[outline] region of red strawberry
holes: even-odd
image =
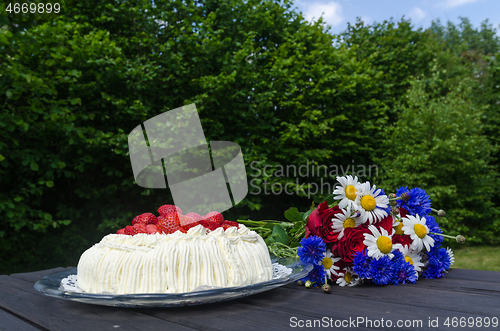
[[[186,216],[191,218],[195,221],[193,222],[197,222],[200,221],[202,217],[198,213],[192,212],[189,213],[184,216]]]
[[[222,228],[223,226],[224,230],[226,230],[230,227],[234,227],[239,228],[239,223],[234,221],[227,221],[227,220],[222,224]]]
[[[146,224],[141,223],[137,223],[132,226],[137,230],[137,233],[147,233]]]
[[[214,211],[212,211],[205,215],[202,219],[208,222],[210,231],[211,230],[213,230],[219,227],[223,224],[224,220],[224,219],[223,215],[218,212]]]
[[[132,220],[132,224],[134,225],[140,223],[147,225],[148,224],[154,224],[156,221],[156,216],[151,213],[144,213],[142,214],[137,216]]]
[[[183,229],[188,230],[191,228],[196,226],[200,224],[194,219],[196,218],[186,215],[180,215],[179,217],[179,221],[180,225]]]
[[[208,229],[210,227],[209,223],[205,220],[202,219],[197,223],[200,224],[204,227]]]
[[[124,230],[124,232],[126,235],[130,235],[132,236],[138,233],[138,230],[132,226],[126,226]]]
[[[161,216],[163,216],[168,213],[175,212],[182,214],[182,212],[181,208],[178,207],[173,205],[168,205],[168,204],[166,205],[161,205],[163,206],[159,207],[158,212]]]
[[[125,234],[125,228],[121,228],[123,229],[119,229],[117,232],[117,234]]]
[[[156,227],[157,225],[158,232],[162,233],[169,234],[173,233],[179,229],[180,227],[179,217],[177,213],[173,212],[171,212],[157,218],[157,222]]]
[[[152,234],[159,233],[156,225],[152,224],[148,224],[147,226],[146,224],[146,231],[148,234]]]
[[[132,226],[133,225],[139,222],[139,218],[140,220],[142,213],[141,215],[137,215],[137,216],[133,218],[132,222]]]

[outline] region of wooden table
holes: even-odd
[[[0,330],[176,330],[264,330],[311,329],[315,325],[334,329],[373,330],[447,330],[459,328],[461,319],[469,330],[500,330],[500,272],[452,269],[445,278],[434,280],[420,279],[417,285],[381,286],[367,284],[351,288],[332,287],[332,294],[325,294],[319,289],[309,289],[293,284],[259,294],[231,301],[190,307],[166,308],[120,308],[85,304],[46,296],[35,290],[34,283],[49,274],[62,271],[65,267],[35,272],[0,276]],[[489,318],[490,326],[484,327]],[[496,320],[496,329],[492,324]],[[449,327],[445,325],[448,319]]]

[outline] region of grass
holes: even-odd
[[[500,271],[500,246],[480,246],[478,247],[467,247],[454,249],[455,262],[452,268],[472,269],[481,270]]]

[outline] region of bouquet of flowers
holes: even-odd
[[[358,177],[347,176],[337,177],[338,183],[332,195],[318,206],[303,214],[305,225],[305,236],[297,249],[297,254],[304,263],[314,264],[313,270],[301,281],[308,287],[322,286],[325,293],[330,291],[329,281],[340,286],[356,286],[367,280],[379,285],[416,283],[419,277],[430,278],[442,278],[455,260],[451,249],[442,248],[443,237],[455,238],[458,242],[465,242],[464,236],[453,237],[444,235],[432,213],[439,217],[445,217],[445,211],[432,209],[430,198],[423,189],[402,187],[395,193],[386,195],[384,191],[367,182],[360,183]]]

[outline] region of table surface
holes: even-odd
[[[500,325],[494,328],[492,322],[500,320],[500,272],[457,269],[451,269],[445,278],[433,280],[421,279],[415,285],[381,286],[370,284],[349,288],[332,286],[332,294],[325,294],[319,289],[307,289],[292,283],[270,291],[230,301],[189,307],[165,308],[118,308],[80,303],[46,296],[35,289],[34,284],[48,274],[65,270],[65,267],[35,272],[0,276],[0,330],[164,330],[263,330],[310,329],[314,326],[341,329],[368,330],[384,330],[388,329],[401,330],[447,330],[460,328],[460,322],[469,330],[500,329]],[[484,327],[488,320],[491,326]]]

